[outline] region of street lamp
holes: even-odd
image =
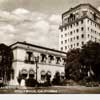
[[[37,78],[37,72],[39,59],[39,56],[38,56],[36,57],[35,57],[36,69],[36,83],[38,81]]]

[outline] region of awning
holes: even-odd
[[[27,74],[28,73],[26,69],[22,69],[21,72],[21,74]]]
[[[45,75],[46,74],[45,71],[41,71],[41,75]]]
[[[46,73],[49,75],[51,75],[51,72],[49,71]]]
[[[35,71],[32,69],[30,69],[29,72],[29,74],[35,74]]]

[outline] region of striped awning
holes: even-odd
[[[45,71],[41,71],[41,75],[45,75],[46,74]]]
[[[32,69],[30,69],[29,72],[29,74],[35,74],[35,71]]]
[[[21,72],[21,74],[27,74],[28,73],[26,69],[22,69]]]

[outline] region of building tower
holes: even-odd
[[[65,51],[68,51],[70,49],[77,48],[81,48],[81,46],[90,40],[92,41],[99,42],[100,42],[100,14],[99,10],[96,9],[96,8],[89,4],[81,4],[77,6],[68,10],[68,11],[63,13],[62,16],[62,23],[59,28],[60,29],[59,38],[59,50],[67,52]]]

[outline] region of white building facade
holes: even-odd
[[[62,25],[60,25],[59,30],[60,28],[59,37],[59,50],[66,52],[67,51],[74,48],[81,48],[82,45],[86,43],[88,42],[86,41],[92,40],[90,41],[100,42],[100,12],[95,8],[91,5],[89,4],[81,4],[77,6],[68,10],[68,11],[62,14]]]
[[[64,52],[63,52],[56,50],[43,47],[35,45],[30,44],[25,42],[17,42],[13,44],[12,43],[11,47],[13,51],[14,58],[12,66],[14,70],[14,74],[13,78],[10,83],[10,85],[18,85],[18,80],[19,74],[22,74],[25,78],[25,79],[29,78],[30,74],[33,74],[35,79],[36,79],[36,64],[35,60],[36,56],[38,58],[37,69],[37,78],[38,82],[42,83],[45,79],[44,75],[47,73],[49,73],[51,76],[50,80],[52,81],[52,79],[53,79],[56,72],[59,72],[62,77],[64,76],[65,68],[66,57],[66,53]]]

